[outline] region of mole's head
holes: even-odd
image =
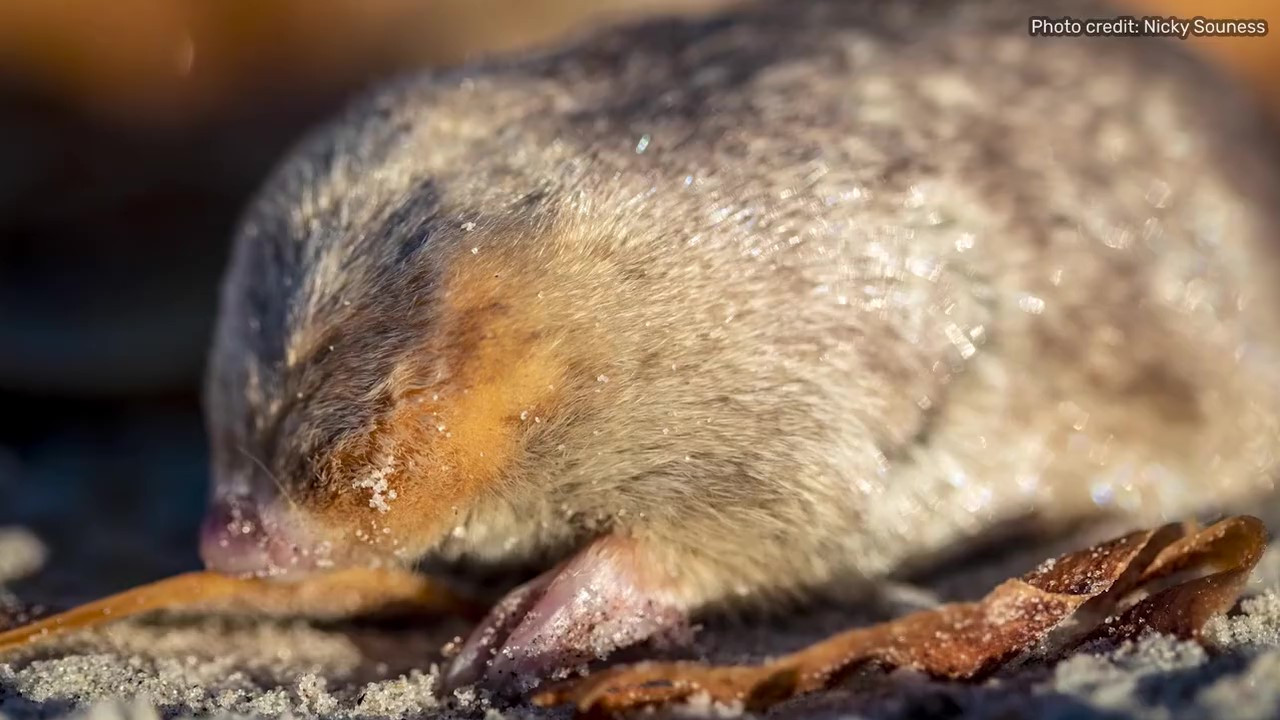
[[[295,233],[274,232],[250,222],[240,237],[224,289],[206,391],[207,422],[213,454],[213,491],[201,538],[201,553],[209,568],[232,574],[278,575],[320,568],[412,560],[431,548],[458,523],[475,498],[497,492],[523,441],[521,413],[544,415],[560,378],[552,340],[539,331],[531,315],[537,299],[523,297],[520,283],[508,282],[498,252],[487,258],[437,242],[428,248],[418,231],[420,249],[323,240],[283,241]]]

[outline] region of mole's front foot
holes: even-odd
[[[449,689],[479,682],[498,691],[524,691],[546,678],[566,675],[570,670],[622,648],[658,635],[673,635],[686,627],[686,604],[673,579],[645,553],[642,543],[619,537],[606,537],[592,543],[572,558],[509,593],[472,632],[446,673],[445,683]]]

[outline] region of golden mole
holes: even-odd
[[[440,558],[478,564],[544,560],[551,569],[502,600],[454,660],[449,682],[531,680],[679,627],[692,612],[862,586],[1027,517],[1049,526],[1114,512],[1153,519],[1259,499],[1272,487],[1280,429],[1280,346],[1273,253],[1280,215],[1280,155],[1258,112],[1173,43],[1149,38],[1030,38],[1030,15],[1107,15],[1107,8],[1071,3],[781,0],[748,4],[711,19],[655,22],[601,33],[566,50],[415,75],[381,88],[304,142],[270,179],[244,217],[224,287],[206,394],[216,480],[201,553],[215,571],[288,577],[314,570]]]

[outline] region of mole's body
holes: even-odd
[[[422,76],[376,93],[297,150],[248,212],[227,279],[208,392],[218,505],[205,530],[204,553],[211,567],[238,572],[275,572],[434,554],[474,562],[573,557],[515,594],[466,648],[454,680],[473,679],[494,646],[508,645],[489,671],[538,671],[663,630],[694,609],[870,579],[1023,516],[1054,521],[1113,511],[1159,516],[1234,502],[1269,490],[1280,428],[1280,340],[1270,247],[1280,220],[1280,164],[1258,121],[1217,79],[1165,42],[1125,38],[1031,39],[1026,19],[1045,8],[1017,2],[847,2],[811,0],[758,5],[710,22],[663,23],[608,33],[565,53]]]

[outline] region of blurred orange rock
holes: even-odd
[[[272,86],[302,90],[339,86],[377,73],[431,63],[458,61],[476,53],[510,50],[538,45],[597,22],[663,11],[691,12],[726,4],[726,0],[400,0],[262,0],[246,3],[205,0],[117,0],[108,4],[91,0],[8,0],[0,5],[0,73],[41,90],[51,90],[100,110],[147,118],[188,117]]]
[[[421,65],[460,61],[474,54],[534,47],[599,22],[662,12],[699,12],[732,3],[728,0],[332,0],[319,4],[309,0],[260,0],[248,4],[213,0],[118,0],[108,3],[85,0],[8,0],[0,5],[0,73],[67,95],[94,108],[152,119],[188,117],[270,88],[289,87],[302,90],[343,85],[383,72]],[[1248,79],[1274,109],[1280,106],[1280,42],[1267,38],[1196,38],[1190,41]],[[1268,0],[1229,0],[1208,6],[1197,0],[1125,0],[1136,12],[1169,15],[1280,19],[1280,5]]]
[[[1220,0],[1211,4],[1200,0],[1124,0],[1138,13],[1187,18],[1202,16],[1211,19],[1266,19],[1271,27],[1266,37],[1193,37],[1188,40],[1194,47],[1205,52],[1251,85],[1274,114],[1280,114],[1280,41],[1276,34],[1280,29],[1280,4],[1272,0]]]

